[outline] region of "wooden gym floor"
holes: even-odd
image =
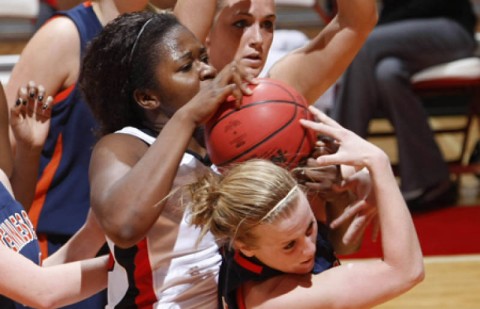
[[[426,277],[425,281],[407,293],[387,303],[376,307],[384,309],[429,308],[436,309],[480,309],[480,251],[478,255],[430,257],[425,257]],[[475,206],[480,205],[480,189],[479,180],[471,175],[461,176],[460,197],[458,204]],[[13,54],[19,54],[25,44],[25,40],[8,40],[2,39],[0,43],[0,55]],[[395,139],[379,141],[374,141],[390,155],[394,162],[396,158]],[[456,151],[456,143],[454,139],[448,137],[438,141],[448,157],[450,151]],[[456,117],[447,117],[440,120],[435,120],[434,125],[459,121]],[[471,148],[478,135],[478,130],[474,130],[470,143]],[[318,31],[312,28],[303,30],[309,35]],[[371,124],[375,126],[386,126],[382,121]],[[472,235],[472,241],[479,241],[479,235]],[[351,260],[343,260],[344,265]]]

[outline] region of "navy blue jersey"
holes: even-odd
[[[13,199],[11,195],[4,186],[0,182],[0,235],[1,245],[5,246],[29,259],[38,265],[40,262],[40,250],[37,238],[32,224],[26,212],[20,203]],[[12,300],[0,295],[0,308],[26,308]],[[8,278],[2,278],[2,280],[8,280]]]
[[[238,251],[232,250],[224,247],[222,254],[223,258],[220,272],[219,283],[219,308],[238,309],[244,309],[243,298],[241,291],[241,287],[245,282],[252,281],[263,281],[285,273],[267,266],[254,257],[250,258],[245,256]],[[327,239],[328,229],[323,223],[318,222],[318,229],[316,245],[315,262],[311,273],[317,274],[334,266],[339,265],[339,261],[335,254],[332,246]]]
[[[77,81],[59,93],[54,94],[50,131],[42,151],[39,172],[34,201],[29,211],[29,215],[36,229],[43,257],[46,258],[64,244],[85,222],[90,205],[90,194],[88,172],[91,154],[96,140],[95,131],[97,127],[97,123],[88,105],[83,99]],[[87,1],[67,11],[57,12],[53,18],[64,16],[70,19],[76,26],[80,42],[80,58],[84,55],[87,45],[103,28],[93,9],[91,1]],[[106,292],[101,292],[89,298],[67,308],[104,308],[106,303]]]
[[[29,213],[30,217],[36,228],[38,234],[71,236],[78,230],[85,221],[89,207],[89,192],[88,169],[92,149],[96,140],[93,130],[98,126],[88,106],[82,98],[76,83],[56,95],[53,106],[50,131],[42,152],[39,174],[34,202]],[[56,13],[61,16],[67,16],[75,23],[80,37],[81,53],[83,55],[86,45],[102,30],[102,26],[94,12],[90,1],[88,1],[70,10]]]

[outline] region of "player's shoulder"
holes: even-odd
[[[44,80],[57,80],[55,88],[59,88],[58,81],[65,81],[70,73],[77,70],[80,57],[80,37],[74,23],[68,17],[58,17],[50,20],[39,29],[28,42],[23,50],[15,71],[20,72],[30,72],[28,78],[37,81],[41,80],[45,87],[52,87]]]
[[[60,15],[53,18],[48,21],[35,33],[34,38],[41,39],[45,40],[55,45],[55,46],[64,45],[68,46],[73,41],[78,41],[79,37],[78,30],[74,22],[69,17]]]
[[[148,147],[147,143],[139,137],[129,134],[121,133],[112,133],[104,136],[99,139],[94,148],[94,155],[106,155],[114,153],[118,157],[130,158],[135,160],[143,156],[146,151]]]

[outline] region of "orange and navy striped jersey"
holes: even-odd
[[[89,192],[88,169],[92,149],[96,140],[93,131],[96,126],[96,122],[89,108],[82,98],[76,83],[56,95],[52,111],[51,126],[47,140],[42,151],[35,197],[29,215],[38,233],[44,233],[48,235],[73,235],[85,221],[89,206]],[[91,40],[102,30],[102,26],[94,12],[90,0],[68,11],[56,13],[62,16],[66,16],[74,22],[78,30],[81,43],[81,55],[84,53],[87,43]]]

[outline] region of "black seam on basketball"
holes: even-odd
[[[293,101],[281,100],[263,100],[265,101],[261,101],[253,103],[252,103],[246,106],[243,106],[228,113],[219,118],[210,126],[210,130],[213,130],[217,124],[232,114],[245,109],[249,108],[254,107],[261,104],[270,103],[291,104],[297,106],[295,107],[300,107],[304,109],[308,109],[303,105]]]
[[[290,125],[301,115],[303,119],[310,119],[307,102],[299,96],[293,94],[297,93],[294,88],[266,79],[262,79],[262,84],[266,84],[272,88],[272,92],[278,91],[283,93],[288,98],[282,99],[273,99],[258,101],[250,103],[237,109],[232,108],[233,105],[225,106],[224,115],[220,118],[218,118],[208,124],[208,134],[207,138],[209,138],[220,122],[229,120],[225,118],[230,117],[233,113],[262,104],[266,104],[271,103],[281,105],[289,104],[294,106],[294,112],[291,118],[279,128],[261,140],[239,154],[218,164],[218,166],[225,166],[237,160],[243,156],[246,158],[253,155],[254,157],[261,158],[260,154],[255,154],[255,150],[262,146],[266,142],[279,135],[281,131],[286,129]],[[271,160],[281,164],[283,166],[290,168],[294,162],[299,163],[299,159],[305,161],[311,154],[299,153],[311,139],[308,130],[304,128],[300,138],[294,138],[292,142],[293,146],[297,146],[296,150],[292,151],[285,149],[273,147],[273,151],[269,150],[270,146],[259,153],[267,156],[262,157]],[[267,91],[263,94],[269,96]],[[283,153],[284,149],[288,152]],[[232,141],[227,142],[231,143]]]
[[[281,127],[276,130],[260,141],[253,145],[249,148],[245,150],[240,154],[236,156],[218,164],[218,166],[224,166],[229,164],[233,162],[245,154],[251,152],[255,149],[263,144],[263,143],[271,138],[277,134],[281,131],[286,127],[291,124],[296,117],[298,112],[298,107],[300,107],[306,110],[308,109],[303,105],[299,104],[293,104],[296,105],[295,109],[295,113],[293,113],[293,116]],[[286,166],[290,165],[295,157],[286,162]],[[306,133],[304,129],[304,131],[304,136]],[[302,141],[303,143],[303,138]]]
[[[295,152],[295,154],[299,154],[300,153],[300,149],[303,148],[303,147],[308,139],[308,133],[307,129],[304,128],[303,131],[303,135],[299,144]],[[290,168],[290,166],[294,159],[296,159],[296,157],[293,157],[287,165],[288,168]],[[304,157],[300,158],[299,162],[300,162],[305,159],[308,159],[308,156],[311,154],[308,154],[306,158]],[[308,108],[302,105],[301,107],[305,110],[307,111],[307,115],[308,113]]]
[[[307,131],[308,130],[304,129],[302,139],[301,137],[301,141],[298,147],[295,152],[297,154],[299,154],[300,149],[303,147],[308,139]],[[301,157],[299,160],[299,162],[301,162],[308,158],[311,155],[309,154],[305,157]],[[293,158],[286,167],[290,168],[290,163],[291,165]]]

